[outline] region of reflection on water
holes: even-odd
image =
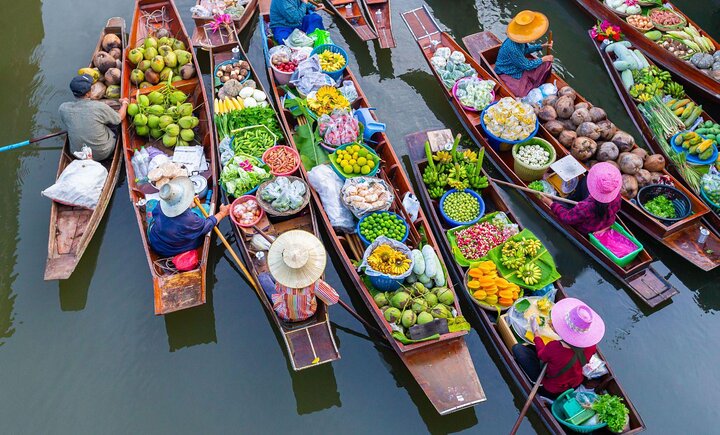
[[[298,415],[310,414],[334,407],[341,407],[342,405],[333,367],[332,364],[327,363],[316,367],[298,372],[293,371],[289,363],[288,368],[292,381],[292,387],[296,402],[297,410]]]

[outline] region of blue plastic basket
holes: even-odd
[[[700,189],[701,196],[710,207],[715,211],[720,211],[720,204],[715,203],[712,199],[709,198],[707,193],[706,193],[704,188]]]
[[[395,279],[385,276],[368,276],[370,282],[373,286],[376,289],[383,292],[391,292],[396,290],[400,288],[404,279]]]
[[[333,44],[324,44],[314,48],[311,53],[311,57],[313,55],[322,53],[326,51],[330,51],[334,53],[338,53],[342,55],[345,60],[345,64],[340,70],[333,72],[328,72],[323,70],[322,72],[337,81],[338,79],[342,77],[345,70],[347,66],[348,60],[348,56],[344,49]]]
[[[409,236],[409,226],[407,222],[399,215],[393,212],[387,211],[380,211],[378,212],[374,212],[360,218],[356,226],[356,231],[359,237],[363,243],[365,247],[369,246],[373,242],[367,240],[360,232],[360,226],[363,221],[368,217],[373,215],[388,214],[393,215],[397,217],[404,223],[405,227],[405,233],[403,237],[399,242],[404,243]]]
[[[461,191],[470,194],[478,200],[479,204],[479,213],[477,217],[470,221],[466,222],[458,222],[448,217],[444,211],[444,202],[449,194],[459,191],[456,189],[451,189],[444,194],[440,199],[439,206],[439,211],[442,216],[446,222],[450,225],[455,227],[471,225],[475,223],[480,220],[483,216],[485,212],[485,205],[481,195],[474,191],[469,189],[465,189]]]
[[[222,66],[227,64],[231,64],[235,62],[241,62],[246,59],[231,59],[220,63],[215,66],[213,73],[213,81],[215,88],[220,87],[224,84],[218,79],[217,75],[218,69]],[[241,81],[239,81],[241,84],[248,80],[252,75],[252,71],[248,69],[246,77]]]
[[[717,160],[719,153],[716,144],[711,145],[713,152],[710,158],[703,160],[699,159],[697,155],[689,153],[687,149],[685,149],[681,146],[677,146],[675,143],[675,139],[678,135],[683,133],[687,133],[687,131],[677,133],[671,137],[670,142],[672,148],[675,152],[679,153],[683,153],[686,155],[686,159],[689,164],[696,165],[707,165],[711,164]],[[704,140],[706,139],[703,135],[698,135]]]
[[[564,412],[562,411],[562,407],[569,397],[575,393],[575,389],[569,389],[560,395],[553,403],[551,407],[551,411],[554,417],[563,425],[578,433],[589,433],[603,428],[607,426],[607,423],[600,423],[596,425],[580,426],[567,422],[563,417]]]
[[[524,142],[532,138],[537,134],[539,127],[539,122],[536,117],[536,125],[534,131],[527,137],[523,139],[514,141],[510,141],[503,139],[497,137],[487,130],[484,120],[485,115],[487,110],[494,105],[498,103],[496,101],[485,108],[481,113],[480,118],[481,126],[488,139],[488,142],[493,149],[498,152],[503,151],[510,151],[513,145]]]

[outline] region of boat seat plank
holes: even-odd
[[[73,247],[77,247],[77,244],[83,233],[89,219],[92,214],[91,210],[71,208],[65,208],[58,211],[58,216],[56,229],[57,235],[57,252],[60,254],[66,254],[71,252]]]
[[[468,52],[474,59],[479,61],[482,57],[481,54],[491,48],[501,45],[501,42],[493,32],[480,32],[463,37],[462,40]]]
[[[335,6],[343,6],[347,4],[350,4],[355,3],[355,0],[332,0],[331,4],[332,3]]]
[[[331,344],[333,341],[330,335],[325,322],[324,322],[286,334],[291,353],[296,369],[300,369],[311,366],[338,359],[338,354],[335,348]]]
[[[651,266],[641,271],[634,275],[628,277],[628,283],[632,288],[650,307],[654,307],[667,300],[679,293],[674,287]]]
[[[379,5],[388,3],[388,0],[365,0],[366,4],[371,5]]]
[[[361,25],[357,26],[354,26],[355,32],[360,36],[363,41],[365,41],[378,38],[377,37],[377,36],[371,28],[367,25]]]
[[[670,235],[665,238],[667,245],[680,255],[687,258],[694,264],[707,272],[720,264],[720,239],[715,233],[711,232],[705,243],[701,245],[697,241],[700,235],[700,228],[703,226],[699,223],[693,226],[685,228]]]

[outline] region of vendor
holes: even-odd
[[[525,10],[518,13],[507,26],[507,38],[502,44],[499,50],[495,66],[495,71],[514,95],[518,97],[525,97],[529,91],[545,83],[551,71],[554,57],[550,55],[545,55],[538,59],[529,59],[527,55],[537,52],[544,48],[552,48],[552,42],[544,44],[531,43],[545,34],[549,26],[548,18],[542,13]]]
[[[561,300],[554,305],[550,314],[553,328],[561,340],[553,340],[546,344],[539,335],[539,328],[535,317],[530,318],[530,326],[534,336],[535,351],[529,346],[515,344],[512,349],[514,356],[529,378],[534,381],[538,378],[542,369],[542,363],[546,363],[548,367],[538,393],[553,400],[570,388],[577,388],[584,380],[582,369],[596,351],[596,345],[603,337],[605,330],[605,325],[600,316],[580,300],[573,298],[566,298]]]
[[[218,213],[206,219],[200,216],[191,209],[195,195],[193,185],[188,177],[177,177],[161,187],[159,194],[159,206],[154,207],[148,230],[148,241],[153,251],[162,257],[168,258],[198,248],[203,242],[204,236],[211,231],[216,224],[227,216],[229,208],[227,205],[221,205]]]
[[[305,320],[314,315],[317,309],[317,297],[328,305],[336,304],[339,299],[337,292],[321,279],[325,269],[327,258],[325,249],[321,241],[311,233],[301,230],[292,230],[281,234],[271,245],[267,255],[267,262],[270,273],[275,281],[275,292],[268,295],[272,302],[274,310],[281,319],[287,322],[297,322]]]
[[[307,34],[312,32],[317,29],[324,29],[322,18],[314,11],[324,9],[321,5],[316,6],[307,0],[272,0],[270,11],[270,27],[274,38],[277,43],[282,44],[284,40],[288,38],[294,29],[298,29]]]
[[[118,113],[105,103],[91,99],[89,95],[93,80],[90,75],[84,74],[73,78],[70,83],[70,89],[77,100],[61,104],[59,108],[60,117],[67,128],[71,151],[76,152],[81,150],[84,144],[92,150],[94,161],[102,161],[112,156],[117,140],[117,127],[125,118],[128,105],[128,99],[120,99],[121,107]]]
[[[573,194],[570,198],[579,201],[574,207],[568,208],[544,196],[541,199],[551,210],[559,222],[572,226],[585,235],[610,228],[614,222],[622,204],[622,199],[620,193],[622,186],[622,176],[619,170],[612,164],[605,162],[594,164],[588,173],[587,177],[581,181]]]

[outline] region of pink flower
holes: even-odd
[[[638,4],[637,0],[625,0],[625,4],[628,6],[634,6]]]
[[[213,21],[210,25],[210,27],[213,32],[214,33],[223,28],[226,28],[233,22],[231,14],[221,14],[215,16]]]

